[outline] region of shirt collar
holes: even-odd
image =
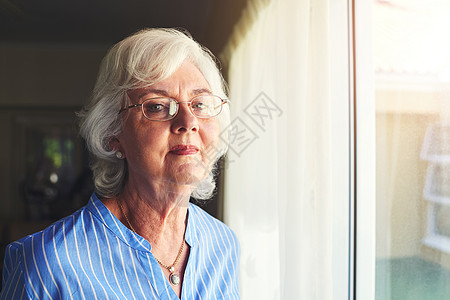
[[[95,193],[93,193],[87,206],[87,209],[115,235],[120,239],[131,247],[141,251],[150,252],[151,250],[151,245],[147,240],[134,232],[127,227],[121,222],[117,218],[99,199]],[[197,213],[196,209],[199,209],[193,204],[189,202],[188,209],[188,216],[185,238],[186,242],[192,247],[196,246],[198,240],[197,227]]]
[[[100,201],[95,193],[93,193],[87,206],[87,208],[94,215],[116,236],[125,243],[131,247],[141,251],[150,252],[151,250],[151,246],[149,242],[145,239],[139,235],[129,229],[121,222],[117,218],[104,204]]]
[[[195,246],[197,244],[198,236],[196,230],[198,224],[197,223],[197,217],[195,209],[196,208],[194,204],[190,203],[189,202],[188,209],[188,217],[186,230],[185,235],[185,240],[187,244],[191,247]]]

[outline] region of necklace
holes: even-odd
[[[183,240],[175,261],[170,266],[162,263],[159,259],[154,256],[159,265],[165,268],[170,272],[169,279],[172,284],[176,286],[180,283],[180,276],[176,273],[175,272],[175,266],[178,262],[180,258],[183,251],[185,242],[184,237]],[[121,202],[116,198],[119,208],[121,212],[125,218],[131,230],[137,234],[136,230],[134,229],[129,220],[126,214],[123,209]]]

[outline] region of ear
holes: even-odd
[[[112,137],[114,138],[111,138],[108,144],[109,144],[109,148],[112,150],[118,151],[122,151],[120,144],[120,142],[116,137]]]

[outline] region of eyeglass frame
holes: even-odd
[[[179,111],[179,105],[183,103],[188,103],[188,106],[190,111],[195,117],[203,119],[207,119],[216,117],[221,113],[223,109],[223,105],[230,102],[229,99],[223,99],[220,97],[216,95],[198,95],[194,97],[189,101],[177,101],[176,99],[169,97],[155,97],[149,98],[138,104],[131,105],[127,107],[123,108],[119,110],[118,114],[120,114],[125,111],[136,107],[141,107],[141,112],[143,116],[147,119],[151,121],[168,121],[174,119],[177,115]],[[155,100],[156,99],[168,99],[172,100],[177,104],[176,107],[177,107],[176,112],[173,116],[167,119],[161,120],[156,120],[148,118],[144,112],[143,106],[145,102],[147,102],[151,100]],[[218,98],[221,100],[220,109],[220,110],[216,115],[212,116],[204,117],[198,116],[193,112],[192,107],[192,101],[197,98],[203,96],[213,96]]]

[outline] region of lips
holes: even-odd
[[[176,145],[171,148],[169,152],[176,155],[191,155],[195,154],[199,152],[199,148],[197,146],[191,145]]]

